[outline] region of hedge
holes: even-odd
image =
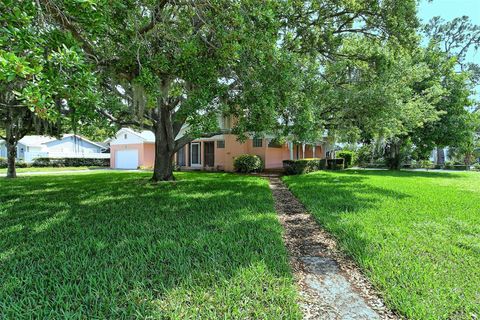
[[[321,160],[315,159],[309,160],[303,159],[305,160],[284,160],[283,163],[283,167],[286,174],[289,175],[303,174],[319,170],[321,166],[320,163]]]
[[[8,163],[6,158],[1,158],[0,156],[0,168],[6,168],[8,167]]]
[[[289,160],[283,160],[283,167],[286,174],[289,175],[303,174],[315,171],[328,169],[331,170],[340,170],[344,168],[344,159],[340,158],[336,159],[311,159]]]
[[[341,150],[343,151],[338,151],[336,154],[338,158],[342,158],[345,160],[344,163],[344,167],[347,168],[352,166],[356,159],[355,154],[355,152],[347,150]]]
[[[338,158],[334,159],[327,159],[327,169],[332,170],[341,170],[345,168],[345,162],[343,158]]]
[[[80,167],[87,166],[106,167],[110,166],[110,159],[102,159],[80,158],[37,158],[32,162],[32,167]]]

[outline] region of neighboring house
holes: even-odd
[[[108,158],[111,156],[107,153],[102,153],[109,148],[99,143],[93,142],[81,136],[72,134],[68,134],[59,139],[54,137],[33,135],[31,136],[26,136],[19,141],[17,145],[17,160],[21,160],[29,163],[38,158]],[[6,141],[0,140],[0,157],[7,157],[7,152],[5,142]]]
[[[310,144],[295,144],[291,142],[276,144],[273,136],[260,138],[250,137],[244,143],[237,141],[237,136],[229,133],[230,121],[222,120],[220,128],[227,133],[208,138],[197,139],[186,145],[176,154],[175,161],[178,166],[185,169],[204,169],[232,171],[234,158],[243,154],[255,154],[261,157],[265,164],[265,169],[279,169],[283,167],[283,160],[310,158],[325,158],[325,143],[322,141]],[[139,167],[153,167],[155,156],[155,135],[149,131],[137,132],[128,128],[123,128],[117,132],[114,138],[110,140],[111,156],[111,167],[119,169],[135,169]],[[187,128],[183,128],[179,136],[183,134]]]
[[[437,153],[437,148],[433,149],[430,155],[429,160],[436,164],[442,164],[448,161],[450,161],[449,152],[449,148],[447,147],[443,149],[443,153],[440,152],[440,155],[443,155],[443,159],[438,159],[439,155],[438,151]]]

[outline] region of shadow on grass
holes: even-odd
[[[16,181],[0,180],[0,307],[6,317],[61,317],[68,314],[80,317],[120,318],[145,317],[265,317],[298,316],[288,263],[281,236],[281,229],[273,211],[271,195],[265,182],[256,178],[217,174],[181,173],[177,182],[154,185],[147,183],[150,174],[111,173],[21,178]]]

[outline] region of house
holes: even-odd
[[[238,141],[236,135],[229,133],[229,121],[222,121],[220,126],[224,134],[214,136],[210,138],[197,139],[186,145],[176,154],[175,159],[177,166],[184,169],[200,169],[211,170],[234,171],[233,162],[236,157],[243,154],[255,154],[263,159],[266,170],[279,169],[283,167],[283,160],[292,159],[315,158],[325,158],[327,145],[323,141],[307,144],[298,144],[291,142],[277,143],[274,136],[256,137],[252,135],[244,142]],[[153,167],[155,156],[155,135],[149,131],[138,132],[128,128],[123,128],[117,132],[114,138],[110,141],[111,155],[111,167],[119,169],[135,169],[139,167]],[[179,135],[180,137],[185,132],[186,128],[183,128]]]
[[[67,134],[59,138],[47,136],[40,136],[36,135],[26,136],[19,141],[17,145],[17,159],[28,163],[32,162],[37,158],[97,158],[108,159],[111,155],[104,152],[109,148],[101,144],[89,140],[81,136],[73,134]],[[6,141],[0,140],[0,157],[7,157],[7,152],[5,142]]]

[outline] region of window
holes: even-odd
[[[225,148],[225,141],[223,140],[218,140],[217,143],[217,148]]]
[[[253,141],[253,147],[262,147],[262,143],[263,139],[259,138],[254,138]]]
[[[184,145],[177,153],[177,164],[180,166],[186,166],[185,148],[185,146]]]
[[[124,138],[126,141],[127,137],[127,134],[124,134]]]

